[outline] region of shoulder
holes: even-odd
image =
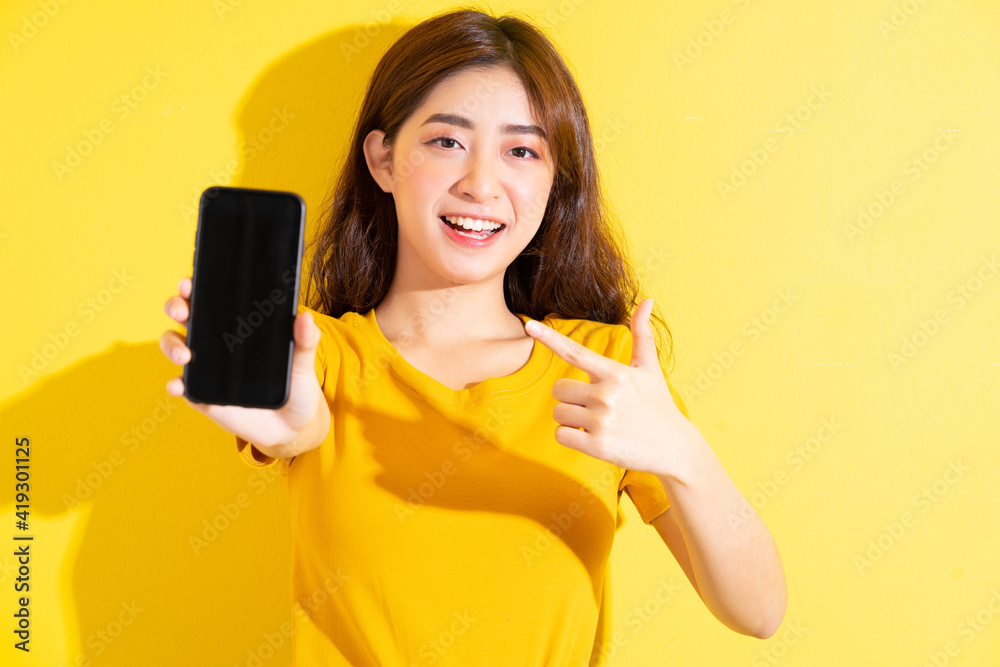
[[[333,317],[308,306],[299,304],[297,314],[301,314],[307,311],[311,313],[316,324],[323,334],[331,339],[325,343],[345,341],[353,338],[367,336],[364,332],[366,321],[364,315],[351,311],[346,312],[338,318]]]
[[[351,311],[346,312],[338,318],[333,317],[308,306],[299,304],[297,308],[297,316],[309,311],[321,333],[321,338],[317,348],[317,369],[325,376],[327,372],[333,372],[350,359],[360,360],[370,355],[374,348],[370,335],[366,331],[366,321],[364,315]]]
[[[297,308],[298,315],[307,311],[311,313],[314,320],[321,329],[325,331],[329,330],[334,331],[346,323],[345,318],[349,319],[348,315],[358,315],[349,311],[339,318],[335,318],[320,311],[300,303]]]

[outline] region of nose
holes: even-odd
[[[457,184],[460,193],[476,202],[485,202],[500,195],[501,189],[499,159],[488,151],[479,151],[471,155],[466,164],[467,168],[464,174]]]

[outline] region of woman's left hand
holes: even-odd
[[[556,422],[555,439],[561,444],[623,468],[674,477],[679,470],[688,470],[708,445],[695,425],[682,414],[674,401],[658,360],[652,327],[649,320],[654,300],[647,298],[638,304],[631,318],[632,353],[629,365],[607,358],[537,321],[529,321],[525,331],[564,360],[589,375],[589,382],[560,377],[553,385],[552,394],[559,402],[552,413]]]

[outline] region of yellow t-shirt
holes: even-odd
[[[670,506],[660,480],[650,473],[626,470],[559,444],[554,437],[552,383],[561,376],[587,381],[589,377],[536,341],[529,362],[510,376],[487,379],[465,390],[453,390],[411,366],[381,333],[372,310],[334,318],[311,311],[323,334],[315,364],[333,419],[328,437],[316,450],[275,462],[238,438],[238,447],[250,465],[282,465],[287,485],[293,539],[294,665],[463,665],[589,665],[595,642],[607,638],[606,568],[618,522],[620,493],[627,493],[646,524]],[[628,364],[631,356],[631,334],[627,327],[549,315],[542,322],[607,357]],[[678,393],[670,386],[675,401],[687,415]]]

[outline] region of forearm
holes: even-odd
[[[787,589],[783,570],[776,545],[766,526],[729,477],[706,441],[698,434],[687,449],[691,457],[675,468],[676,473],[658,475],[671,501],[673,513],[684,540],[701,597],[712,613],[727,626],[740,633],[764,638],[774,633],[780,625],[787,603]]]

